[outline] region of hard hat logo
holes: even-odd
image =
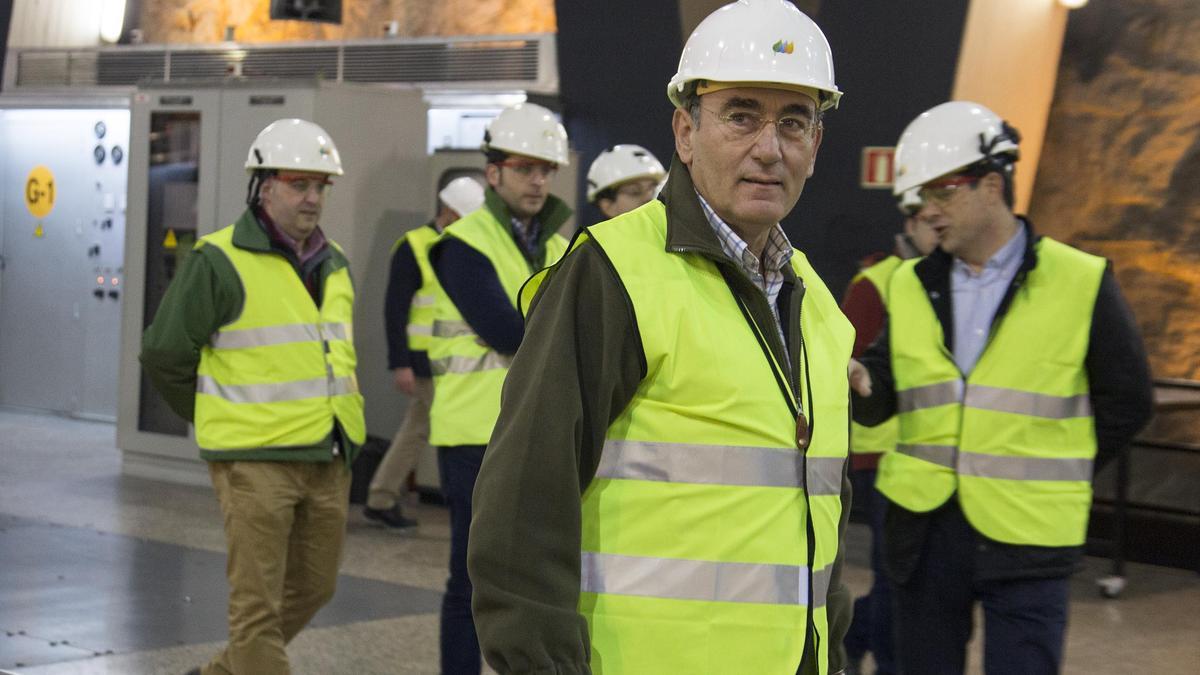
[[[792,54],[794,50],[794,42],[779,40],[772,46],[772,50],[777,53],[784,54]]]

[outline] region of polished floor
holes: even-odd
[[[225,600],[223,539],[217,506],[209,488],[176,485],[122,475],[113,425],[0,409],[0,670],[27,675],[178,674],[205,661],[223,643]],[[400,535],[368,525],[357,508],[352,509],[338,595],[288,648],[297,675],[437,673],[437,612],[448,546],[447,516],[440,507],[412,504],[411,511],[422,523],[416,535]],[[1075,674],[1200,673],[1200,576],[1188,571],[1131,565],[1127,588],[1117,601],[1099,598],[1093,581],[1107,570],[1105,560],[1089,560],[1089,569],[1075,579],[1065,673]],[[861,591],[868,583],[864,531],[856,527],[850,533],[848,583]],[[975,648],[971,672],[980,672]]]

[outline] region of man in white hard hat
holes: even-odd
[[[367,519],[392,529],[403,531],[414,529],[418,521],[404,516],[402,504],[407,494],[407,480],[422,449],[429,445],[429,411],[433,396],[433,386],[427,350],[432,336],[437,280],[429,263],[428,252],[431,245],[447,226],[482,206],[485,195],[479,181],[467,176],[461,176],[448,182],[438,193],[438,213],[430,222],[405,234],[394,245],[385,300],[385,322],[388,345],[388,359],[395,388],[410,398],[404,419],[370,483],[364,514]]]
[[[656,157],[643,147],[632,144],[618,144],[601,152],[591,165],[587,177],[587,198],[589,202],[595,204],[606,218],[610,219],[639,207],[655,197],[660,183],[666,175],[666,171]]]
[[[505,109],[487,128],[484,142],[486,187],[483,206],[449,226],[430,250],[430,259],[440,285],[434,305],[433,339],[428,350],[434,382],[430,443],[437,448],[441,488],[450,509],[451,544],[450,573],[441,613],[441,670],[448,675],[475,674],[481,670],[480,650],[471,613],[471,583],[465,566],[474,483],[500,407],[500,391],[512,357],[523,339],[524,325],[516,304],[517,292],[531,274],[558,260],[568,244],[557,232],[571,215],[571,208],[549,192],[549,184],[559,167],[569,164],[566,131],[551,111],[537,104],[523,103]]]
[[[201,457],[206,460],[224,520],[228,553],[229,643],[200,671],[205,675],[278,674],[290,672],[285,647],[334,593],[347,513],[351,463],[365,436],[362,398],[358,391],[351,326],[354,296],[347,260],[337,245],[326,238],[318,225],[332,177],[344,174],[339,155],[330,135],[314,123],[298,119],[281,119],[264,128],[251,145],[245,167],[250,174],[247,209],[236,223],[201,238],[172,282],[143,338],[141,361],[148,376],[175,412],[193,423]]]
[[[502,411],[480,473],[468,563],[475,586],[475,614],[488,662],[499,672],[749,674],[780,675],[837,673],[845,666],[841,640],[850,619],[839,548],[850,493],[846,472],[849,420],[847,371],[854,331],[803,254],[792,248],[779,222],[791,212],[813,167],[822,136],[821,114],[839,101],[828,44],[816,23],[783,0],[744,0],[719,9],[701,23],[689,39],[667,93],[676,107],[672,122],[677,155],[659,200],[579,232],[570,253],[546,274],[533,277],[522,296],[533,295],[525,337],[505,384]]]
[[[890,586],[883,568],[882,531],[886,500],[874,487],[879,457],[895,447],[897,423],[893,419],[874,428],[854,424],[851,429],[850,466],[856,507],[861,506],[871,530],[871,550],[872,584],[868,593],[855,599],[852,623],[845,642],[852,672],[856,673],[866,653],[872,653],[877,675],[892,675],[897,672],[894,657]],[[867,258],[861,272],[853,278],[843,298],[842,310],[856,329],[854,356],[860,356],[876,338],[888,319],[887,297],[888,281],[902,261],[927,255],[938,246],[938,238],[931,219],[920,215],[921,203],[915,187],[900,195],[898,206],[903,216],[903,231],[895,235],[894,249],[890,255],[878,253]]]
[[[1068,610],[1069,578],[1080,562],[1086,537],[1094,467],[1112,458],[1149,420],[1153,398],[1148,366],[1136,324],[1106,261],[1035,233],[1028,219],[1013,214],[1013,169],[1018,157],[1019,134],[992,111],[976,102],[956,101],[933,107],[908,124],[897,145],[895,193],[918,188],[924,217],[931,219],[940,241],[939,250],[920,260],[905,261],[889,278],[888,313],[898,317],[853,367],[855,421],[869,425],[897,415],[898,445],[880,461],[875,487],[888,499],[885,521],[885,565],[894,584],[897,659],[902,673],[964,673],[975,602],[982,604],[984,620],[984,670],[990,674],[1036,675],[1060,673]]]

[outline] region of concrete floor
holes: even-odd
[[[210,490],[123,476],[112,425],[0,409],[0,669],[27,675],[176,674],[202,663],[223,644],[225,600],[223,538],[218,509]],[[422,522],[416,535],[402,536],[366,524],[358,507],[352,507],[338,596],[288,648],[295,674],[437,673],[437,611],[448,547],[447,517],[443,508],[413,504],[410,511]],[[1099,598],[1093,580],[1106,572],[1106,561],[1093,559],[1074,582],[1066,674],[1200,673],[1200,578],[1192,572],[1132,564],[1125,593],[1117,601]],[[868,585],[865,530],[855,526],[849,538],[847,583],[860,592]],[[971,672],[980,672],[976,644]]]

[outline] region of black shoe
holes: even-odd
[[[369,520],[377,522],[391,529],[404,530],[410,530],[416,527],[419,523],[414,519],[408,518],[403,515],[401,507],[397,504],[389,509],[383,510],[364,507],[364,516]]]
[[[185,673],[184,675],[201,675],[202,671],[201,668],[197,667],[190,670]]]

